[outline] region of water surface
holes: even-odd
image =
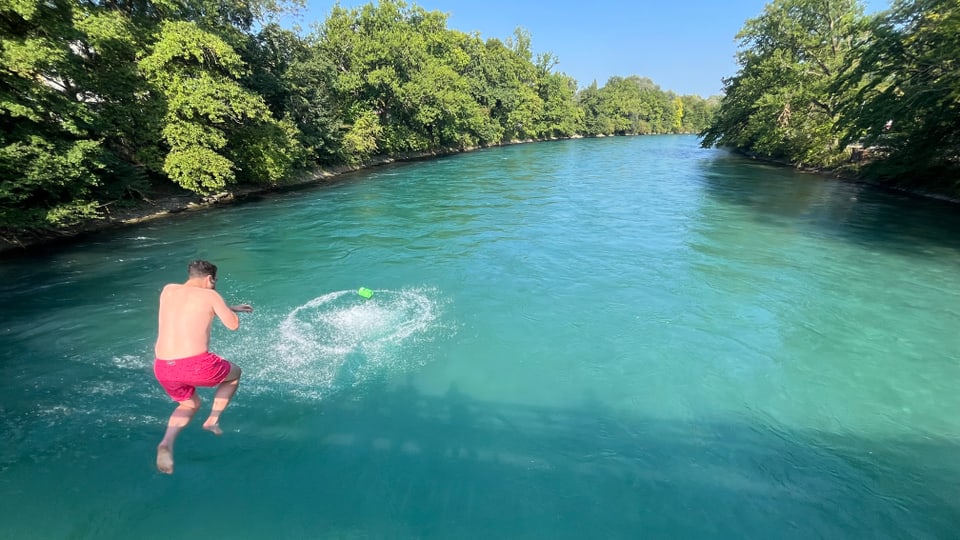
[[[91,236],[76,245],[4,258],[0,273],[0,538],[169,538],[170,534],[222,538],[950,538],[960,520],[960,365],[960,234],[957,207],[801,174],[698,147],[695,137],[664,136],[563,141],[506,147],[355,173],[330,184]],[[220,266],[219,288],[229,302],[253,304],[238,333],[215,329],[212,349],[245,368],[241,390],[221,421],[227,434],[217,439],[191,424],[177,443],[176,473],[169,477],[154,472],[154,451],[172,406],[150,372],[159,290],[165,283],[184,280],[187,261],[206,257]],[[354,294],[361,285],[376,291],[369,301]]]

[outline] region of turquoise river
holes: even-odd
[[[692,135],[569,140],[495,148],[425,161],[383,166],[338,177],[332,182],[87,236],[77,242],[23,253],[4,253],[0,262],[0,539],[323,539],[956,538],[960,524],[960,218],[958,206],[796,172],[700,147]],[[218,438],[191,423],[178,440],[174,475],[155,471],[155,449],[173,406],[152,375],[158,294],[164,283],[185,281],[188,261],[205,258],[220,266],[218,288],[228,302],[254,305],[236,333],[216,326],[210,348],[244,368],[240,390],[221,422],[226,433]],[[369,300],[356,294],[359,286],[375,291]],[[212,392],[199,390],[208,408]]]

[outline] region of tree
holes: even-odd
[[[833,163],[841,156],[840,135],[836,130],[841,97],[829,91],[844,65],[848,65],[854,41],[858,38],[862,9],[857,0],[775,0],[766,6],[761,16],[748,21],[738,35],[741,49],[738,53],[739,72],[724,83],[725,95],[713,122],[704,132],[703,146],[724,145],[796,163],[823,165]]]
[[[221,190],[239,180],[274,183],[279,182],[296,162],[300,149],[295,140],[296,129],[291,123],[274,120],[263,99],[241,86],[238,81],[245,72],[245,66],[237,53],[222,39],[202,29],[193,22],[164,22],[150,54],[139,63],[165,105],[166,112],[162,134],[170,149],[165,158],[163,169],[176,183],[195,192],[207,194]]]
[[[105,153],[92,128],[96,119],[84,102],[85,89],[76,84],[74,77],[81,69],[79,58],[71,49],[71,43],[81,40],[82,34],[74,25],[74,5],[66,0],[53,1],[25,0],[17,3],[4,2],[0,9],[0,121],[0,228],[40,228],[70,224],[84,218],[97,215],[99,204],[94,193],[101,185],[101,175],[106,172]]]
[[[150,188],[169,182],[207,196],[238,183],[279,183],[302,165],[360,163],[376,154],[395,156],[409,152],[468,147],[505,141],[592,134],[676,132],[710,108],[663,91],[647,78],[613,78],[601,89],[594,84],[578,93],[575,79],[554,70],[560,60],[551,53],[534,53],[531,34],[521,27],[503,41],[446,29],[447,16],[396,0],[385,0],[349,10],[336,5],[325,22],[304,38],[269,21],[292,0],[10,0],[0,3],[0,232],[66,225],[101,215],[113,201],[148,195]]]
[[[92,127],[109,151],[106,157],[122,177],[141,179],[134,184],[141,189],[145,189],[145,174],[161,172],[163,151],[159,142],[163,111],[157,102],[149,98],[149,86],[137,67],[137,57],[146,50],[152,33],[151,26],[142,24],[120,10],[86,6],[78,8],[74,16],[75,27],[80,34],[69,46],[76,56],[78,69],[70,77],[84,104],[94,117]]]
[[[606,133],[627,134],[647,134],[672,132],[668,120],[675,114],[671,96],[664,92],[648,78],[636,76],[623,77],[615,76],[609,79],[604,87],[598,91],[597,115],[605,119],[608,124]]]
[[[583,115],[583,132],[588,135],[607,135],[613,133],[613,122],[606,116],[603,98],[595,80],[589,86],[580,90],[577,95],[577,104]]]
[[[924,179],[937,181],[945,190],[952,191],[958,187],[957,173],[960,168],[960,78],[960,7],[955,0],[898,0],[889,11],[878,16],[866,25],[870,38],[861,45],[859,60],[847,76],[838,81],[837,90],[851,95],[844,103],[842,124],[849,129],[848,141],[858,140],[889,156],[870,167],[870,173],[880,177],[915,183]]]
[[[333,84],[335,73],[333,65],[313,39],[304,39],[292,32],[271,23],[262,27],[258,34],[248,41],[243,56],[250,68],[248,75],[242,79],[243,85],[263,98],[274,118],[287,119],[295,125],[299,133],[298,139],[307,156],[319,163],[332,163],[339,152],[341,122],[336,105]]]
[[[563,73],[554,73],[546,72],[541,76],[538,95],[543,103],[543,111],[540,132],[540,136],[547,137],[568,137],[578,132],[583,123],[583,110],[577,107],[576,98],[576,80]]]
[[[485,98],[489,105],[490,115],[499,125],[504,140],[517,140],[531,138],[537,136],[537,122],[543,110],[543,100],[537,93],[536,68],[530,61],[531,55],[529,48],[529,34],[518,28],[515,32],[516,39],[503,42],[497,39],[488,39],[485,44],[484,62],[482,70],[485,86],[489,88],[489,94]]]
[[[443,49],[446,16],[438,12],[427,12],[418,7],[409,8],[401,1],[385,0],[375,6],[371,4],[350,11],[336,6],[321,28],[318,43],[323,54],[333,62],[336,74],[334,88],[348,131],[360,124],[362,132],[349,136],[353,140],[376,133],[380,139],[352,147],[375,148],[385,153],[427,150],[441,133],[439,103],[446,100],[428,86],[436,82],[440,94],[446,93],[443,89],[458,88],[458,74],[444,65],[435,53]],[[378,119],[381,129],[369,130],[370,112]],[[342,156],[351,161],[354,156]]]
[[[672,133],[680,133],[683,129],[684,108],[683,101],[679,96],[674,96],[671,102],[671,109],[669,119],[670,129]]]
[[[719,97],[715,96],[708,99],[704,99],[696,95],[685,95],[680,97],[683,104],[683,111],[681,132],[686,133],[699,133],[708,127],[712,119],[714,110],[719,106]]]

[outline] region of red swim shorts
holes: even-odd
[[[232,367],[231,363],[210,352],[206,352],[192,357],[174,360],[155,359],[154,372],[157,379],[160,384],[173,400],[178,402],[188,400],[194,395],[196,386],[211,387],[220,384],[230,372]]]

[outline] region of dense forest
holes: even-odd
[[[453,151],[508,142],[578,136],[700,132],[708,126],[719,99],[676,95],[639,76],[612,77],[600,88],[595,82],[580,89],[573,78],[555,70],[558,60],[552,53],[534,53],[531,35],[521,28],[503,40],[448,29],[446,14],[391,0],[352,9],[336,6],[307,33],[279,26],[280,15],[298,6],[263,0],[0,0],[0,234],[9,240],[29,231],[50,230],[101,217],[113,205],[146,198],[170,186],[207,196],[241,185],[278,185],[323,166],[359,165],[376,156],[402,156],[431,151]]]
[[[773,0],[758,17],[747,21],[739,34],[738,73],[725,81],[723,100],[709,128],[703,132],[703,146],[725,145],[751,154],[805,166],[836,169],[851,168],[870,179],[912,189],[958,197],[960,193],[960,3],[956,0],[895,0],[889,10],[867,17],[858,0]]]

